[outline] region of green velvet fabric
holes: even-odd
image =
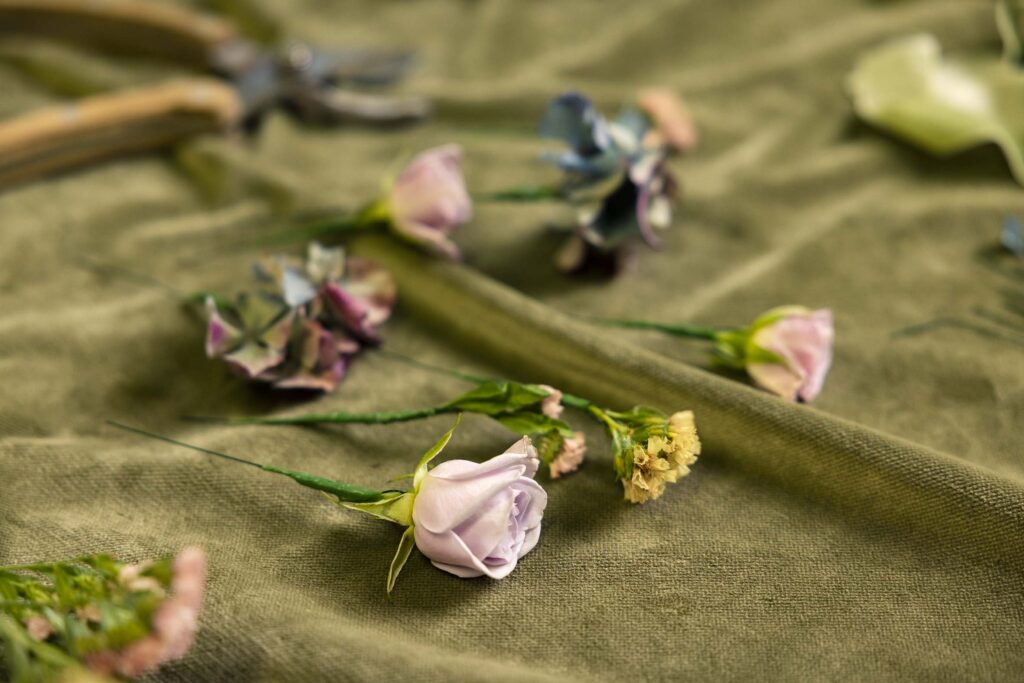
[[[402,88],[434,97],[438,115],[426,125],[389,131],[306,129],[275,115],[254,138],[197,140],[170,156],[127,159],[19,187],[0,196],[0,564],[104,552],[135,560],[198,543],[210,554],[209,594],[199,637],[190,655],[152,678],[160,681],[881,680],[1015,680],[1024,668],[1024,375],[1019,310],[1023,267],[996,249],[1001,217],[1024,212],[1024,196],[993,149],[936,161],[854,122],[841,82],[859,53],[886,38],[927,29],[959,55],[999,49],[989,3],[962,0],[729,2],[662,0],[628,3],[522,1],[270,2],[261,5],[291,35],[325,43],[418,46],[422,67]],[[305,402],[247,385],[202,353],[203,322],[179,304],[175,291],[234,290],[245,284],[256,241],[279,228],[282,207],[352,206],[371,198],[411,152],[450,141],[465,146],[467,180],[476,193],[556,178],[535,156],[547,146],[532,133],[548,98],[571,86],[591,94],[609,114],[647,84],[671,85],[688,99],[703,137],[696,153],[675,162],[685,194],[662,252],[642,252],[637,270],[613,281],[566,278],[550,264],[559,239],[543,227],[572,217],[558,204],[485,204],[457,234],[466,265],[440,264],[379,236],[359,239],[351,247],[390,266],[400,285],[400,304],[384,331],[388,347],[438,365],[552,384],[618,409],[642,402],[669,411],[693,408],[706,449],[690,475],[647,506],[628,506],[611,474],[607,441],[585,416],[568,414],[592,444],[585,469],[562,481],[541,480],[551,496],[539,545],[506,580],[457,580],[414,553],[389,601],[383,584],[401,529],[339,508],[289,481],[106,428],[110,417],[252,459],[374,487],[411,470],[420,454],[450,427],[451,417],[386,427],[231,427],[182,423],[179,415],[412,408],[452,398],[466,386],[372,351],[359,357],[337,394]],[[783,302],[833,308],[838,331],[834,370],[814,407],[788,404],[710,368],[700,343],[590,326],[580,318],[599,315],[736,326]],[[101,88],[159,78],[172,68],[103,58],[26,41],[0,51],[0,114],[7,116],[56,98],[23,68],[27,60]],[[493,422],[469,416],[458,430],[445,456],[483,459],[502,451],[515,438]],[[945,324],[897,333],[936,318]]]

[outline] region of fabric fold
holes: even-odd
[[[927,539],[936,537],[961,544],[965,552],[988,558],[1018,561],[1024,557],[1024,485],[956,457],[840,418],[804,405],[793,404],[637,346],[543,304],[465,266],[432,261],[385,239],[366,235],[353,244],[353,251],[380,261],[396,274],[404,308],[456,343],[468,345],[515,380],[548,382],[616,409],[642,402],[667,411],[693,408],[709,457],[796,493],[832,504],[881,524],[899,524]],[[533,341],[527,346],[517,342],[525,336]]]

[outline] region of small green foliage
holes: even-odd
[[[33,564],[0,568],[0,642],[3,646],[0,660],[12,682],[52,680],[59,672],[75,666],[86,655],[108,650],[118,650],[150,634],[152,616],[166,596],[171,580],[171,559],[158,560],[136,569],[134,580],[125,581],[123,571],[127,566],[106,555],[98,555],[60,562]],[[36,638],[27,630],[30,622],[45,626],[47,633],[44,638]]]
[[[540,386],[506,381],[485,381],[477,387],[447,404],[449,408],[492,416],[519,411],[538,404],[549,396],[550,392]]]

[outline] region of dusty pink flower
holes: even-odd
[[[680,152],[686,152],[694,148],[698,141],[698,133],[692,117],[680,98],[670,88],[648,88],[639,93],[637,99],[638,106],[651,117],[655,125],[651,142],[654,145],[666,144]]]
[[[180,553],[174,562],[170,596],[157,609],[152,618],[152,632],[118,651],[105,651],[91,654],[86,657],[86,665],[95,672],[105,675],[115,674],[128,678],[133,678],[154,670],[163,663],[181,658],[190,647],[197,629],[204,588],[206,561],[205,555],[199,548],[187,548]]]
[[[832,313],[829,309],[811,310],[801,307],[785,307],[766,312],[754,322],[748,348],[748,358],[754,358],[746,364],[747,372],[758,385],[788,400],[811,401],[820,393],[832,362],[834,333]],[[780,360],[776,362],[757,359],[761,350],[768,351]]]
[[[447,145],[426,150],[414,158],[395,180],[387,200],[388,214],[393,231],[401,237],[451,259],[458,259],[462,254],[449,237],[455,227],[468,221],[472,215],[472,204],[465,185],[461,169],[461,146]]]
[[[549,391],[549,395],[541,401],[541,412],[546,416],[555,420],[559,419],[565,407],[561,404],[562,392],[548,385],[539,385],[544,389]]]
[[[504,578],[514,569],[519,559],[534,548],[539,538],[547,494],[533,479],[539,464],[536,451],[528,438],[523,438],[504,453],[482,463],[460,460],[448,460],[427,473],[414,500],[412,515],[416,545],[438,568],[463,578],[485,575],[495,579]]]
[[[577,430],[572,437],[564,439],[561,450],[548,467],[551,479],[555,479],[575,471],[579,468],[584,459],[586,451],[585,435]]]
[[[38,641],[44,641],[54,632],[48,620],[39,614],[34,614],[25,619],[25,626],[28,633],[32,638]]]

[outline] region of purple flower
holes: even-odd
[[[207,297],[206,302],[208,321],[206,340],[206,352],[209,357],[221,357],[231,366],[250,378],[257,378],[285,360],[295,314],[279,299],[262,293],[240,294],[234,303],[226,305],[212,297]]]
[[[564,196],[583,207],[573,236],[556,256],[556,263],[563,271],[574,272],[594,263],[607,262],[615,272],[630,262],[632,247],[638,238],[652,248],[660,246],[657,231],[667,228],[671,222],[671,202],[676,192],[676,181],[665,164],[668,148],[647,117],[635,108],[625,108],[615,121],[606,121],[587,98],[577,93],[566,93],[550,103],[541,126],[541,135],[565,140],[569,147],[568,151],[545,155],[546,159],[558,165],[567,174],[561,188]],[[668,117],[667,107],[662,106],[658,114],[672,119],[672,133],[680,133],[678,116]]]
[[[208,357],[220,357],[249,378],[269,383],[279,388],[330,391],[343,379],[352,355],[360,350],[362,343],[374,344],[380,341],[378,326],[388,319],[395,300],[395,285],[389,272],[372,262],[355,258],[346,259],[341,248],[326,248],[314,242],[310,244],[306,263],[285,257],[276,257],[257,265],[256,274],[261,281],[276,290],[241,294],[234,302],[207,297],[208,320],[206,350]]]
[[[449,238],[455,227],[470,220],[472,213],[471,199],[466,189],[461,169],[462,148],[457,145],[447,145],[423,151],[399,174],[391,188],[387,203],[386,214],[393,232],[404,239],[453,260],[461,258],[460,250]]]
[[[463,578],[485,575],[495,579],[504,578],[514,569],[519,559],[532,550],[539,539],[542,518],[547,501],[547,494],[533,479],[539,464],[536,452],[528,438],[523,438],[504,453],[482,463],[458,460],[444,462],[426,474],[414,499],[412,516],[416,545],[438,568]]]
[[[811,401],[820,393],[832,362],[834,334],[832,312],[826,308],[814,311],[802,307],[792,306],[770,310],[754,321],[748,343],[746,369],[756,384],[788,400]]]

